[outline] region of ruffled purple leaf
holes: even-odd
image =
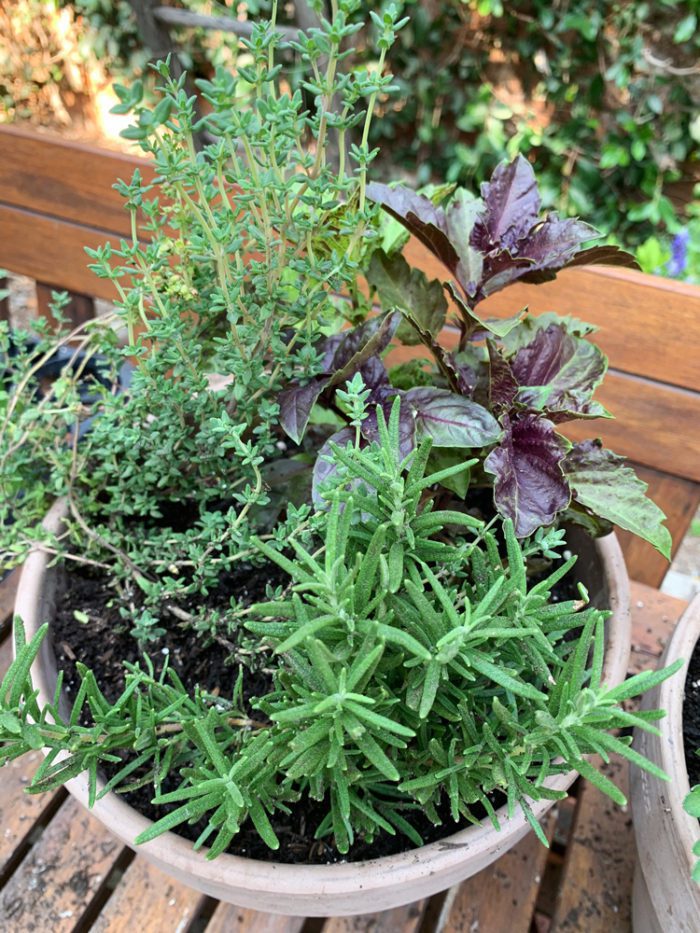
[[[473,296],[477,294],[483,273],[484,252],[472,245],[472,234],[484,209],[484,203],[479,199],[474,197],[464,190],[459,190],[446,210],[446,224],[448,235],[459,258],[457,266],[452,270],[468,295]]]
[[[507,360],[503,357],[498,348],[490,339],[487,343],[489,358],[489,399],[491,408],[495,410],[509,410],[516,398],[519,387],[518,383]]]
[[[538,330],[530,343],[518,350],[511,362],[512,373],[519,385],[518,401],[530,408],[545,412],[557,422],[577,417],[598,417],[607,415],[606,409],[592,401],[593,393],[602,380],[607,369],[607,358],[595,344],[568,333],[563,325],[552,323],[548,327]]]
[[[502,249],[514,249],[518,241],[526,237],[538,219],[541,203],[534,172],[531,165],[524,157],[519,155],[510,163],[501,163],[494,171],[489,182],[482,183],[481,192],[485,207],[484,215],[475,224],[472,237],[472,246],[484,254],[489,252],[495,247]]]
[[[301,442],[313,407],[325,391],[347,381],[358,371],[362,372],[365,383],[369,388],[376,390],[381,386],[388,385],[388,378],[378,355],[388,346],[401,320],[401,315],[397,312],[372,318],[353,330],[329,338],[322,349],[325,372],[315,377],[303,386],[293,385],[279,392],[280,425],[290,438],[297,444]]]
[[[672,541],[668,529],[662,525],[665,515],[656,504],[646,496],[647,484],[639,479],[623,458],[604,448],[599,440],[589,440],[575,445],[563,462],[563,469],[573,493],[574,500],[598,516],[648,541],[665,557],[669,560]]]
[[[403,393],[403,398],[410,402],[415,412],[416,428],[419,437],[431,437],[434,447],[477,448],[487,446],[498,441],[502,433],[499,424],[487,409],[472,400],[443,389],[428,387],[419,387]]]
[[[342,384],[352,377],[370,358],[378,355],[386,349],[395,333],[401,320],[400,312],[393,312],[371,318],[361,325],[348,333],[336,350],[328,383],[329,387]]]
[[[313,379],[304,386],[293,385],[281,391],[278,397],[280,408],[280,425],[289,437],[297,444],[301,443],[304,434],[314,405],[328,384],[328,377],[322,376]]]
[[[444,210],[429,199],[412,191],[404,186],[392,187],[372,181],[367,187],[367,197],[380,205],[392,216],[399,221],[437,257],[452,271],[456,268],[459,258],[448,236]]]
[[[561,466],[569,444],[555,432],[552,422],[533,414],[525,414],[511,420],[507,415],[503,417],[504,436],[501,444],[490,453],[484,463],[484,470],[494,476],[494,500],[499,513],[513,520],[516,534],[520,537],[531,535],[539,528],[551,524],[557,514],[568,506],[570,499],[570,490]]]

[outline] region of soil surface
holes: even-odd
[[[700,640],[696,645],[689,666],[685,686],[683,713],[683,730],[685,755],[689,778],[690,787],[700,783]]]

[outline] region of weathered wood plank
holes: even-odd
[[[87,268],[89,260],[84,251],[85,246],[95,248],[104,244],[110,237],[103,232],[71,222],[59,220],[0,203],[0,266],[18,274],[26,275],[39,281],[50,283],[54,287],[81,294],[112,300],[117,297],[115,289],[109,281],[99,278]]]
[[[696,286],[631,270],[611,267],[594,266],[564,270],[554,281],[539,285],[515,284],[494,295],[479,306],[480,313],[490,316],[509,316],[526,307],[535,314],[547,311],[578,317],[600,327],[595,339],[609,357],[613,366],[627,373],[636,374],[690,389],[700,390],[700,369],[696,364],[700,349],[700,289]],[[442,265],[429,255],[419,243],[412,241],[407,248],[407,255],[432,277],[444,279],[449,277]],[[683,333],[683,352],[679,353],[678,341],[674,336]]]
[[[529,833],[519,844],[481,872],[447,892],[444,906],[435,928],[435,933],[462,933],[466,931],[508,931],[512,933],[529,933],[538,890],[544,872],[548,851],[533,833]],[[545,834],[551,839],[556,821],[553,813],[544,824]]]
[[[306,922],[304,918],[267,914],[239,907],[221,902],[214,911],[206,927],[205,933],[299,933]]]
[[[0,131],[0,202],[100,230],[129,235],[130,219],[122,198],[112,187],[118,179],[129,180],[137,167],[148,180],[154,173],[147,160],[37,133],[15,126],[1,126]]]
[[[667,524],[673,540],[672,552],[674,555],[680,545],[700,504],[700,484],[641,466],[636,465],[635,469],[640,478],[649,484],[647,493],[665,513],[668,517]],[[653,587],[659,587],[669,567],[669,562],[650,545],[631,533],[618,530],[617,534],[620,540],[630,578]]]
[[[572,837],[567,848],[562,880],[550,929],[552,933],[613,933],[631,930],[631,898],[635,853],[631,814],[628,807],[619,807],[588,782],[583,782],[576,811]],[[632,586],[633,643],[632,670],[637,670],[654,666],[678,616],[684,607],[685,602],[638,584]],[[611,756],[611,762],[602,769],[627,795],[628,791],[628,763],[618,756]]]
[[[102,888],[107,877],[123,850],[122,845],[110,834],[79,804],[71,798],[62,805],[36,844],[0,893],[0,914],[11,933],[66,933],[73,930]]]
[[[700,423],[700,394],[616,371],[611,369],[595,397],[613,413],[614,419],[571,422],[561,426],[563,433],[575,440],[600,436],[608,447],[640,464],[664,472],[671,468],[674,475],[696,482],[700,481],[700,432],[692,429]],[[634,335],[630,332],[629,339],[634,341]]]
[[[401,907],[370,914],[348,917],[332,918],[327,920],[323,927],[323,933],[417,933],[427,904],[425,900]]]
[[[77,294],[71,294],[71,301],[63,308],[63,312],[74,326],[78,326],[95,317],[95,308],[93,299],[87,295]],[[51,319],[52,292],[62,290],[62,289],[37,281],[36,287],[38,311],[39,315]]]
[[[91,929],[97,933],[131,933],[138,929],[153,933],[172,933],[186,930],[206,900],[205,895],[177,882],[142,858],[137,856],[127,869],[114,892],[102,909]]]

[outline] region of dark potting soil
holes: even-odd
[[[683,731],[685,756],[690,786],[692,787],[700,783],[700,728],[700,639],[696,644],[689,666],[685,683],[683,713]]]
[[[119,613],[114,592],[107,584],[105,576],[83,567],[70,567],[64,571],[56,612],[50,633],[59,669],[64,672],[64,689],[74,697],[80,684],[76,663],[80,661],[93,671],[106,698],[114,703],[124,689],[124,662],[142,662],[142,652]],[[290,806],[290,814],[278,814],[270,818],[281,845],[277,851],[269,850],[250,823],[244,825],[227,851],[232,854],[269,861],[303,864],[321,864],[377,858],[410,850],[414,846],[405,836],[380,833],[371,845],[358,839],[346,855],[341,855],[327,838],[316,841],[315,832],[328,811],[324,804],[306,798]],[[148,654],[158,674],[167,655],[169,666],[179,675],[189,692],[197,685],[214,695],[231,696],[239,666],[226,663],[230,653],[217,642],[206,646],[173,617],[173,624],[161,638],[149,645]],[[256,568],[245,567],[223,581],[206,598],[211,607],[227,607],[233,594],[245,605],[264,599],[267,584],[287,583],[287,577],[275,567]],[[447,803],[439,814],[443,825],[434,826],[420,809],[403,811],[403,815],[427,843],[438,841],[469,825],[466,820],[452,821]],[[251,710],[250,701],[271,691],[272,677],[263,670],[243,670],[243,697],[247,713],[260,719],[260,712]],[[151,802],[152,788],[148,785],[122,795],[127,802],[149,819],[156,820],[177,808],[177,804],[154,806]],[[552,598],[558,601],[577,597],[575,579],[571,573],[558,584]],[[177,826],[177,834],[194,842],[206,825],[204,820],[196,824]],[[180,784],[175,774],[163,783],[163,792],[174,790]],[[479,821],[486,815],[482,807],[473,807],[473,817]],[[491,801],[496,808],[504,804],[504,799],[495,794]],[[110,769],[105,767],[105,777],[110,777]],[[135,771],[132,780],[143,775]]]

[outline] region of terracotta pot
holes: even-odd
[[[362,862],[321,866],[295,865],[264,862],[226,854],[207,862],[203,851],[194,852],[190,842],[170,832],[136,849],[144,857],[182,882],[213,897],[242,906],[268,912],[302,916],[338,916],[383,910],[422,899],[476,874],[517,843],[529,830],[528,822],[520,812],[509,820],[504,808],[497,813],[502,827],[499,833],[487,822],[462,830],[438,842],[400,854]],[[630,644],[629,582],[619,544],[612,535],[594,543],[582,534],[574,533],[569,539],[573,550],[579,553],[578,576],[587,587],[594,604],[614,610],[606,626],[607,641],[604,676],[609,684],[618,684],[626,677]],[[23,567],[15,610],[23,620],[30,638],[43,622],[51,620],[58,573],[47,567],[50,556],[39,550],[32,553]],[[134,846],[133,839],[152,824],[113,792],[96,803],[92,813],[127,845]],[[41,703],[53,695],[57,674],[55,659],[47,638],[32,672]],[[88,782],[80,777],[68,782],[67,789],[86,806]],[[548,780],[549,787],[566,790],[576,778],[575,771]],[[59,528],[64,511],[58,503],[47,516],[47,524]],[[553,804],[545,800],[532,804],[536,818],[541,819]]]
[[[631,772],[631,798],[637,854],[633,896],[633,926],[635,933],[697,933],[700,928],[700,886],[692,881],[691,872],[696,857],[692,854],[693,845],[700,839],[700,823],[684,811],[682,804],[690,789],[685,759],[682,726],[684,687],[688,664],[700,635],[700,594],[692,602],[681,618],[661,660],[661,666],[666,666],[681,658],[686,662],[682,669],[645,696],[642,709],[665,709],[668,715],[658,723],[660,737],[636,730],[634,747],[670,776],[670,782],[664,782],[634,766]]]

